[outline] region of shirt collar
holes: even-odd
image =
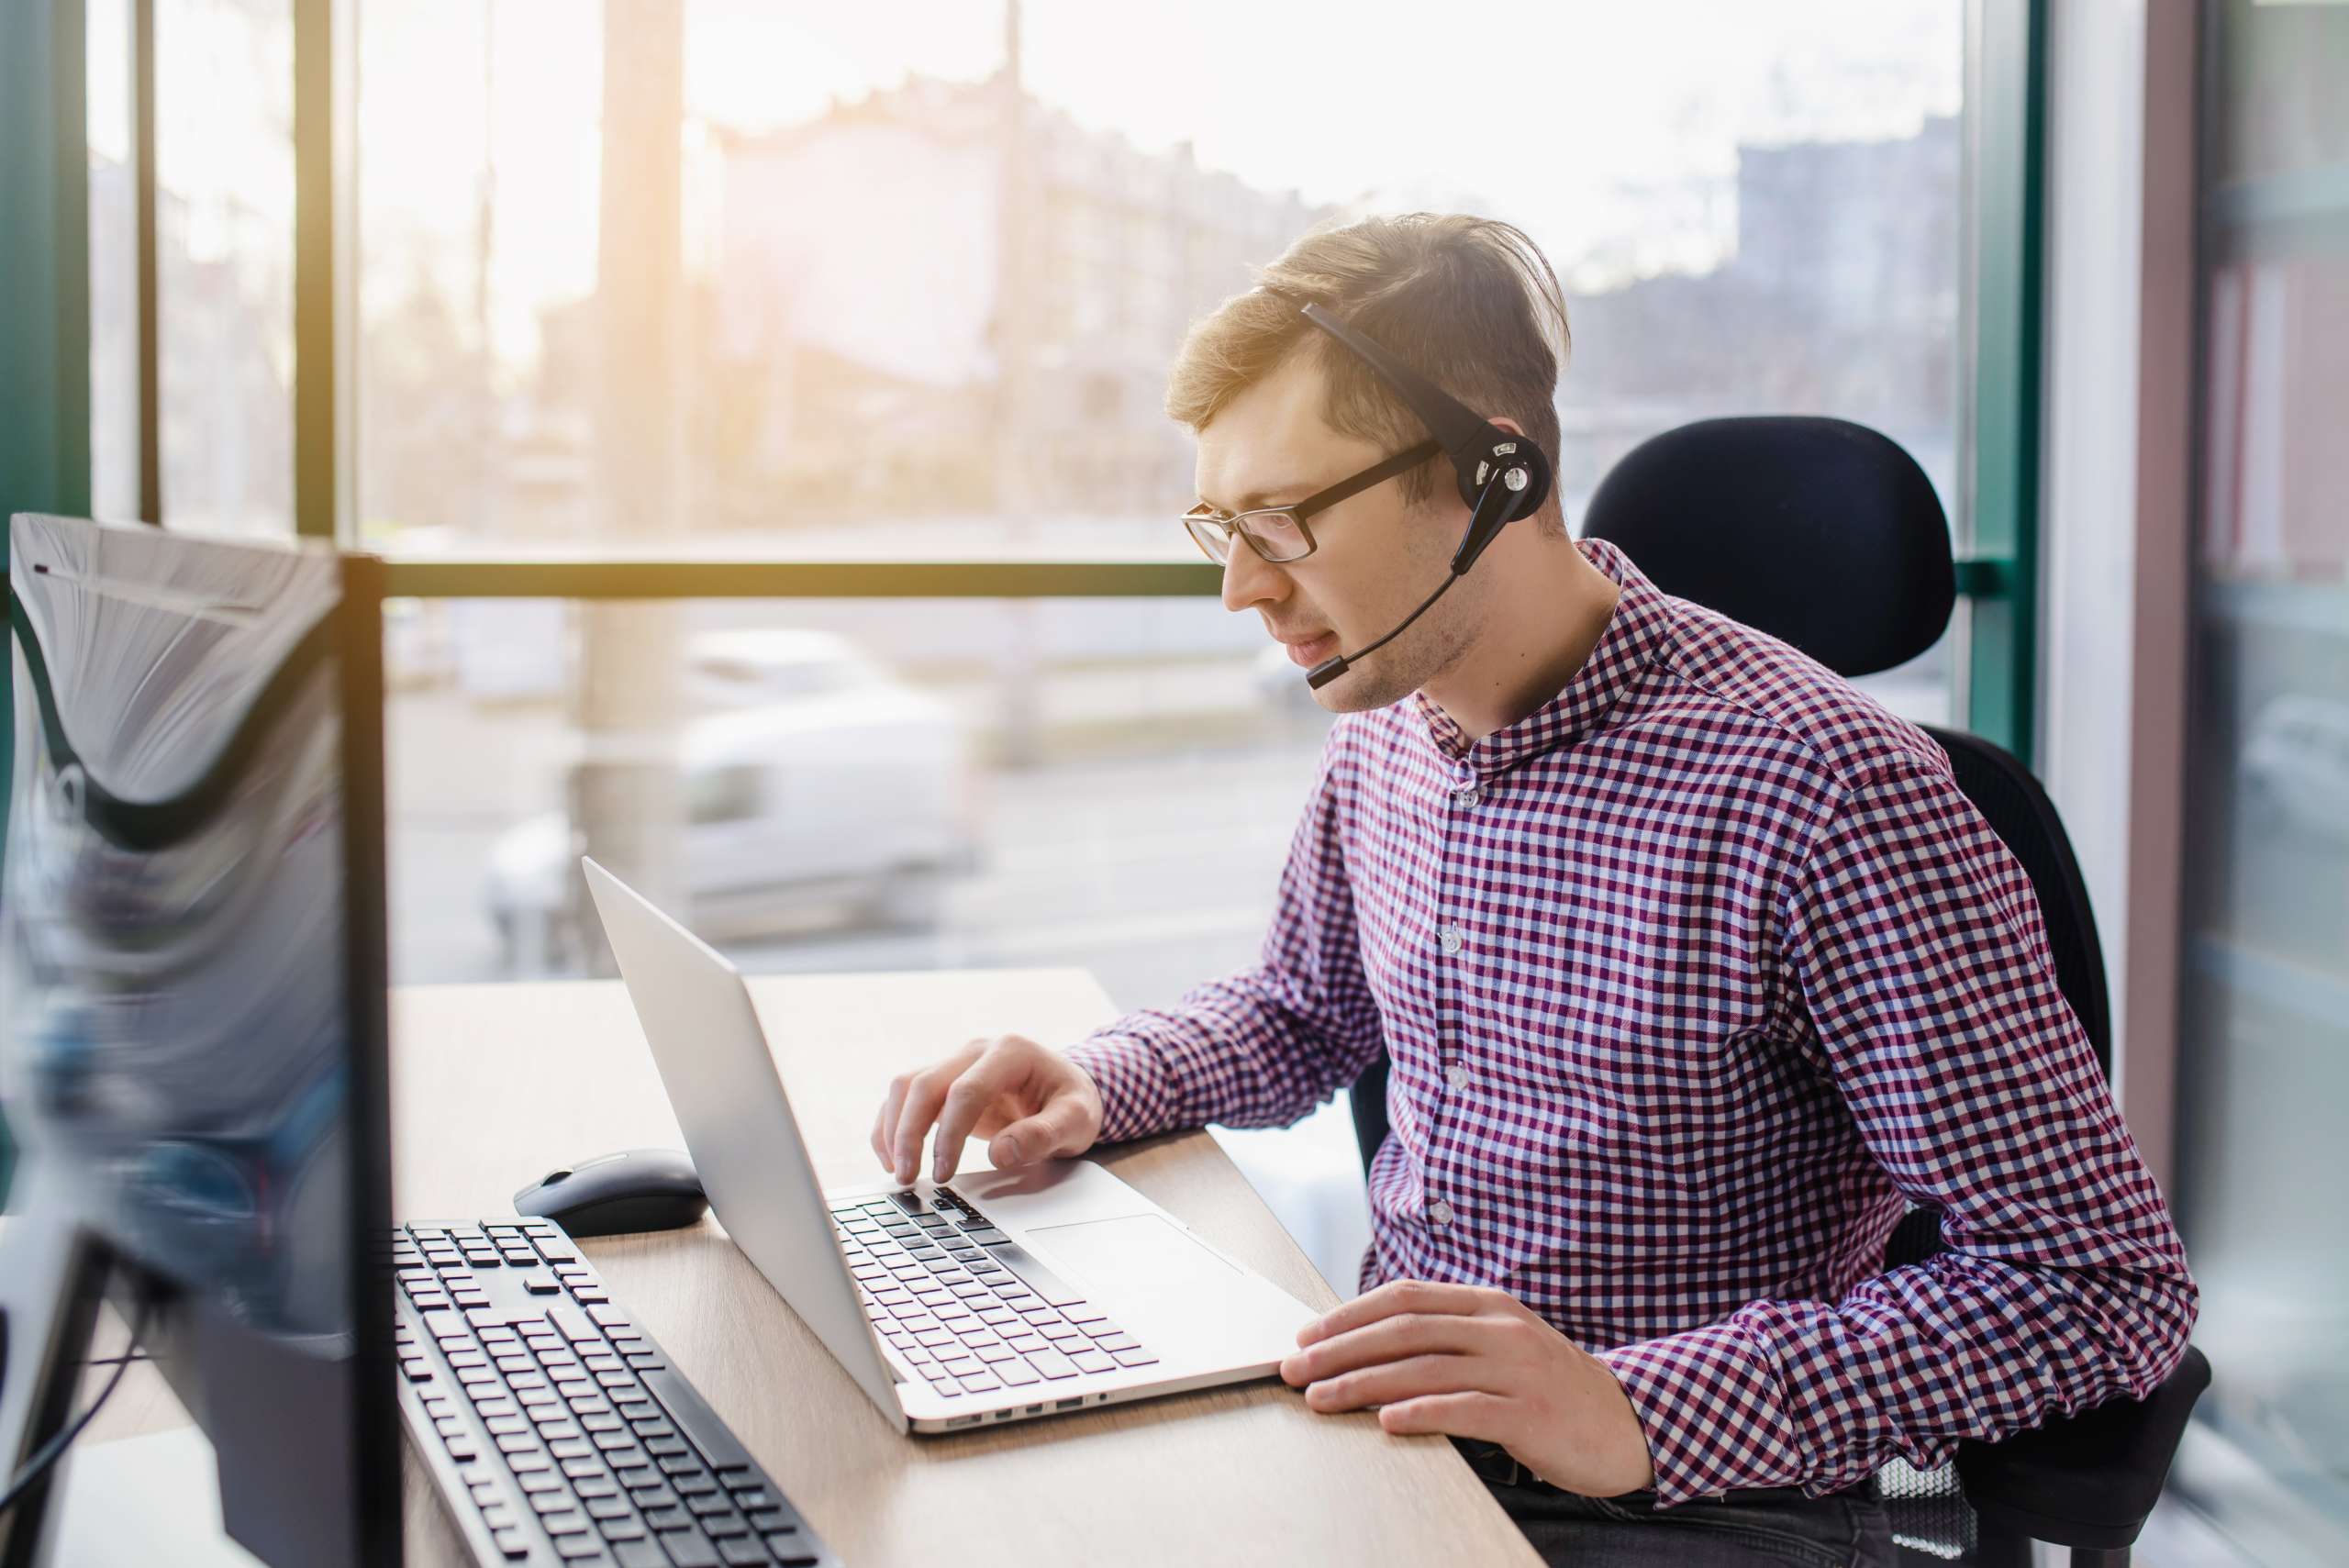
[[[1672,602],[1619,549],[1605,540],[1585,539],[1575,543],[1586,560],[1621,587],[1620,599],[1592,651],[1563,688],[1543,706],[1471,746],[1464,728],[1434,701],[1416,690],[1408,699],[1425,723],[1431,743],[1463,781],[1488,779],[1593,729],[1671,639]]]

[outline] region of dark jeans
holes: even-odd
[[[1722,1499],[1694,1500],[1658,1511],[1651,1490],[1597,1499],[1561,1490],[1533,1477],[1496,1445],[1454,1438],[1453,1441],[1548,1565],[1628,1565],[1640,1568],[1741,1568],[1753,1564],[1796,1564],[1802,1568],[1894,1568],[1898,1561],[1887,1514],[1873,1480],[1841,1493],[1811,1499],[1798,1488],[1735,1490]]]

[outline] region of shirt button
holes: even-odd
[[[1457,954],[1464,945],[1463,936],[1456,927],[1446,925],[1440,928],[1438,933],[1439,945],[1445,954]]]
[[[1468,1083],[1470,1074],[1464,1065],[1453,1064],[1446,1070],[1446,1080],[1449,1086],[1456,1091],[1464,1089]]]
[[[1450,1224],[1454,1217],[1453,1208],[1446,1201],[1439,1199],[1428,1207],[1426,1213],[1427,1218],[1433,1225],[1442,1226]]]
[[[1454,794],[1455,804],[1464,807],[1472,807],[1479,804],[1482,797],[1480,789],[1474,785],[1458,790]]]

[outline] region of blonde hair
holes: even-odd
[[[1228,299],[1189,330],[1170,373],[1166,412],[1196,430],[1207,425],[1233,397],[1300,351],[1316,354],[1325,389],[1323,418],[1333,428],[1397,450],[1427,438],[1429,431],[1365,362],[1302,317],[1303,305],[1318,302],[1480,415],[1513,418],[1556,465],[1560,430],[1553,399],[1571,339],[1562,290],[1549,263],[1527,235],[1510,224],[1470,216],[1416,213],[1316,228],[1258,272],[1255,288]],[[1400,477],[1406,500],[1421,505],[1450,477],[1448,460],[1439,455]],[[1554,498],[1541,512],[1543,532],[1564,536]]]

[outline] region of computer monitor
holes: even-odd
[[[376,1245],[389,1228],[378,562],[317,546],[231,541],[26,514],[9,524],[14,756],[0,894],[0,1106],[22,1151],[0,1246],[6,1381],[0,1383],[0,1490],[72,1410],[102,1290],[128,1321],[217,1452],[222,1520],[229,1536],[273,1568],[397,1562],[400,1470],[388,1280]],[[38,1562],[45,1552],[41,1487],[0,1522],[0,1562]]]

